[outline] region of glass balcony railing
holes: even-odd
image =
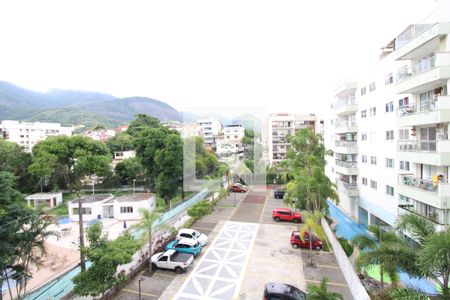
[[[395,39],[395,49],[398,49],[412,40],[418,36],[436,23],[436,17],[434,12],[423,19],[418,23],[413,25],[411,25],[404,31]]]
[[[435,56],[425,59],[423,59],[417,63],[413,65],[409,66],[405,66],[399,69],[397,73],[397,82],[401,82],[406,80],[414,76],[420,75],[421,74],[434,68],[435,66]]]
[[[412,114],[420,113],[425,112],[434,111],[438,109],[438,98],[436,97],[437,98],[432,98],[425,100],[424,100],[399,108],[398,112],[400,117],[405,116]]]
[[[436,152],[436,145],[437,141],[435,140],[429,140],[431,141],[425,140],[399,140],[397,149],[401,152]]]
[[[432,182],[432,181],[419,178],[413,176],[408,174],[400,174],[399,177],[399,183],[405,185],[421,189],[430,192],[437,192],[438,190],[438,182]]]
[[[339,166],[346,168],[357,168],[357,162],[355,161],[346,161],[336,160],[335,163],[338,167]]]
[[[356,148],[357,148],[357,141],[350,141],[340,140],[336,140],[335,142],[335,146],[339,147]]]
[[[345,99],[341,99],[335,102],[333,107],[335,108],[333,109],[339,109],[348,106],[355,105],[356,103],[356,98],[353,96],[352,96]]]
[[[343,188],[347,190],[357,190],[357,184],[355,183],[349,183],[342,180],[337,180],[338,182],[338,186],[341,188]]]
[[[354,127],[358,126],[355,124],[357,124],[355,120],[351,120],[353,121],[337,121],[335,124],[335,128],[341,128]]]

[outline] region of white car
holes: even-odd
[[[182,253],[177,252],[174,250],[167,250],[167,251],[154,254],[151,258],[152,265],[153,269],[160,268],[166,269],[170,269],[174,270],[178,274],[179,274],[187,270],[192,264],[194,258],[192,254]]]
[[[198,241],[202,246],[203,248],[208,242],[208,237],[204,234],[201,233],[196,230],[188,228],[182,228],[184,229],[180,229],[176,238],[176,239],[180,239],[184,238],[191,239]]]

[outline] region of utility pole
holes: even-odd
[[[79,192],[78,205],[79,227],[80,241],[80,261],[81,271],[85,271],[86,269],[85,259],[84,248],[84,232],[83,223],[82,204],[82,200]]]

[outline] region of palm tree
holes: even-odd
[[[160,222],[161,218],[161,214],[155,211],[156,210],[150,211],[147,209],[142,208],[138,211],[142,217],[141,221],[138,222],[134,227],[138,230],[142,230],[143,237],[145,237],[148,239],[149,255],[149,269],[152,273],[152,264],[151,260],[152,252],[153,233],[160,231],[169,230],[171,227],[167,225]]]
[[[400,252],[408,254],[404,240],[399,237],[393,232],[386,232],[376,225],[369,225],[368,229],[371,235],[363,234],[355,236],[352,241],[361,251],[356,261],[356,266],[359,271],[373,265],[380,265],[380,275],[381,289],[384,289],[384,273],[387,273],[394,285],[398,283],[399,279],[398,270],[398,266],[404,258],[397,256]]]
[[[309,213],[309,212],[304,214],[304,223],[299,233],[300,238],[304,243],[304,238],[306,233],[308,232],[310,244],[310,251],[312,251],[312,244],[313,232],[319,239],[324,240],[326,239],[323,229],[320,224],[320,220],[323,216],[322,212],[317,211],[313,211],[315,212]],[[313,255],[311,253],[310,258],[310,265],[314,265],[312,259]]]
[[[17,270],[21,270],[20,275],[21,282],[18,295],[19,299],[21,294],[25,295],[27,287],[28,279],[30,275],[30,263],[38,264],[39,262],[38,257],[46,255],[45,240],[46,239],[51,236],[57,235],[57,233],[47,229],[53,222],[42,218],[41,212],[33,212],[30,216],[29,220],[19,230],[19,243],[17,249],[18,253],[14,268]]]
[[[334,292],[328,291],[327,285],[328,279],[327,277],[324,277],[320,283],[320,285],[309,284],[307,287],[307,293],[308,291],[307,299],[310,300],[340,300],[344,299],[342,295]]]
[[[412,290],[410,289],[396,288],[389,291],[389,293],[390,299],[395,300],[429,300],[430,298],[426,295],[418,291]]]

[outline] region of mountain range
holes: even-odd
[[[99,125],[110,127],[126,124],[133,119],[134,115],[140,113],[147,114],[156,117],[161,121],[182,120],[181,114],[174,108],[164,102],[150,98],[144,97],[138,97],[118,98],[114,96],[101,93],[80,91],[64,90],[54,90],[44,93],[29,90],[4,81],[0,81],[0,120],[5,119],[29,121],[56,122],[66,125],[83,125],[87,128],[91,128]]]

